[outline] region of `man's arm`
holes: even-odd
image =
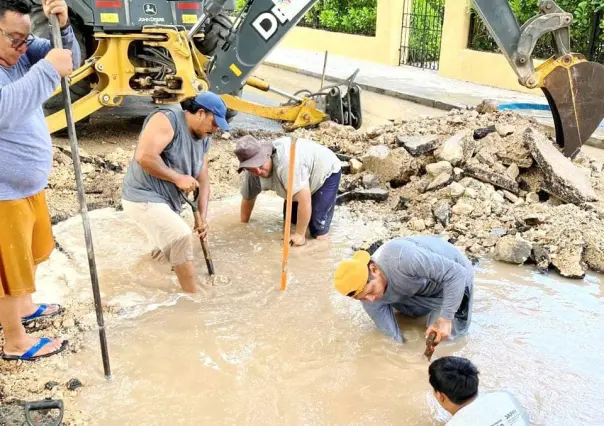
[[[23,77],[9,84],[0,86],[0,130],[8,129],[17,119],[21,122],[26,119],[34,112],[48,99],[60,82],[60,76],[49,61],[43,60],[34,65]]]
[[[209,201],[211,192],[209,174],[209,160],[206,154],[203,167],[198,179],[199,185],[199,192],[198,207],[201,218],[204,222],[206,221]]]
[[[241,189],[242,201],[241,200],[240,217],[242,223],[248,223],[249,221],[255,204],[256,198],[260,193],[262,189],[259,178],[252,175],[247,171],[244,171],[243,184]]]
[[[63,49],[71,50],[72,56],[73,68],[75,69],[79,68],[81,60],[81,53],[79,45],[75,37],[72,27],[69,26],[61,31]],[[36,38],[28,48],[26,53],[32,65],[37,63],[39,60],[43,59],[50,50],[54,47],[52,41],[50,40],[40,38]]]
[[[296,233],[304,237],[306,234],[307,229],[310,222],[312,211],[312,196],[308,185],[301,189],[293,196],[293,200],[298,203],[297,210],[297,214]]]
[[[135,161],[149,174],[157,178],[174,183],[181,189],[194,187],[199,184],[193,177],[182,175],[171,169],[167,166],[161,157],[161,153],[172,140],[174,136],[174,131],[171,122],[164,113],[159,112],[154,114],[148,122],[140,136],[135,155]],[[187,182],[184,182],[186,178]]]
[[[240,214],[242,224],[243,223],[249,223],[250,218],[255,204],[256,199],[254,196],[254,198],[247,200],[249,199],[242,198]]]
[[[393,308],[388,304],[378,301],[374,302],[362,301],[362,305],[366,312],[372,319],[377,328],[385,335],[395,340],[400,343],[404,343],[401,332],[395,318]]]

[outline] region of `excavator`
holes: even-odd
[[[239,112],[280,121],[287,131],[314,126],[327,120],[359,129],[362,124],[361,91],[354,79],[358,71],[342,83],[326,87],[319,91],[301,90],[292,94],[274,87],[251,74],[318,0],[248,0],[237,13],[228,14],[226,10],[234,8],[231,0],[68,0],[72,23],[84,52],[95,50],[69,77],[74,121],[81,121],[102,108],[120,106],[125,97],[148,97],[156,104],[176,103],[201,91],[210,90],[220,95],[229,109],[229,119]],[[588,61],[583,55],[570,51],[570,30],[574,15],[564,11],[552,0],[540,0],[536,15],[520,26],[507,0],[472,0],[472,4],[518,77],[518,84],[528,88],[542,88],[551,110],[555,125],[556,141],[566,156],[573,158],[598,127],[604,116],[604,65]],[[245,86],[281,94],[286,100],[278,106],[267,106],[242,99],[242,91]],[[532,54],[538,39],[552,33],[556,54],[536,68]],[[47,123],[52,134],[67,126],[65,111],[52,106],[52,99],[60,99],[59,88],[47,104]],[[41,12],[34,13],[34,32],[48,31]]]

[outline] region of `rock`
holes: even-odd
[[[540,201],[539,196],[537,193],[533,192],[528,192],[525,198],[527,203],[531,204],[532,203],[537,203]]]
[[[469,161],[466,165],[465,171],[467,175],[471,176],[483,182],[489,183],[500,188],[504,189],[513,193],[517,193],[519,189],[518,185],[514,179],[510,178],[507,174],[495,172],[486,166],[479,163],[476,159],[471,159],[474,161]]]
[[[448,226],[451,216],[452,212],[450,204],[445,200],[439,200],[432,208],[433,215],[438,222],[444,227]]]
[[[66,388],[71,391],[73,391],[83,386],[80,380],[76,378],[71,378],[66,384]]]
[[[75,322],[73,318],[65,318],[64,320],[63,318],[62,324],[63,328],[68,329],[75,327]]]
[[[232,136],[231,133],[227,132],[223,132],[221,135],[221,138],[225,140],[230,140]]]
[[[549,253],[542,245],[538,244],[533,244],[532,250],[530,258],[535,263],[537,267],[540,272],[544,273],[548,271],[551,260]]]
[[[430,176],[435,177],[443,173],[450,174],[453,169],[452,165],[446,161],[442,161],[438,162],[429,164],[425,167],[426,171]]]
[[[494,166],[496,161],[490,149],[485,147],[486,148],[481,149],[476,155],[476,159],[482,163],[483,163],[489,166]]]
[[[94,170],[95,169],[93,164],[87,163],[82,163],[81,166],[81,170],[83,174],[88,174],[93,172]]]
[[[460,197],[464,194],[465,190],[464,186],[457,182],[454,182],[449,185],[449,189],[451,197],[455,199]]]
[[[466,202],[460,200],[454,205],[452,209],[452,213],[463,216],[468,215],[474,211],[474,206]]]
[[[451,176],[450,174],[445,172],[440,174],[428,185],[427,190],[436,190],[445,187],[451,180]]]
[[[354,190],[338,195],[336,199],[336,204],[339,205],[355,200],[362,201],[376,201],[381,202],[387,200],[389,195],[389,191],[385,189],[379,188],[372,188],[370,189]]]
[[[504,196],[497,191],[495,191],[491,193],[491,199],[496,202],[499,203],[503,203],[504,201]]]
[[[585,243],[585,247],[583,255],[583,259],[590,268],[595,271],[600,273],[604,273],[604,236],[595,231],[586,231],[582,233]]]
[[[365,189],[367,189],[376,188],[380,186],[380,182],[378,178],[375,175],[371,174],[367,174],[362,177],[362,184]]]
[[[517,196],[508,191],[504,190],[503,193],[505,198],[509,200],[509,201],[513,203],[517,203],[519,199]]]
[[[59,385],[59,383],[55,381],[48,381],[44,386],[46,390],[52,390],[54,388]]]
[[[409,203],[410,200],[408,198],[404,197],[401,196],[395,208],[395,211],[407,210]]]
[[[463,178],[464,174],[464,173],[463,169],[457,167],[453,169],[453,180],[457,182]]]
[[[352,159],[352,157],[348,155],[337,152],[335,152],[336,157],[341,161],[348,162]]]
[[[402,136],[400,135],[396,137],[398,146],[404,147],[411,155],[416,156],[422,155],[432,151],[437,148],[439,141],[439,137],[436,135],[410,136]]]
[[[473,136],[474,140],[480,140],[482,139],[491,133],[495,132],[496,130],[495,126],[488,126],[490,127],[482,128],[474,130]]]
[[[547,192],[566,202],[578,204],[585,202],[596,201],[598,198],[592,187],[588,177],[579,171],[577,167],[572,162],[553,146],[553,144],[542,134],[529,127],[524,133],[524,139],[526,144],[529,148],[535,160],[545,174]]]
[[[410,228],[416,231],[422,231],[426,229],[426,226],[424,220],[420,219],[415,219],[409,222],[409,224]]]
[[[342,161],[341,162],[341,170],[342,174],[349,174],[350,172],[350,166],[348,162]]]
[[[515,129],[515,127],[510,125],[498,123],[495,126],[497,133],[502,137],[506,137],[514,133]]]
[[[476,199],[478,195],[477,191],[473,188],[469,187],[467,188],[466,188],[464,192],[464,196],[468,198]]]
[[[500,237],[494,235],[490,235],[485,239],[484,240],[482,244],[484,247],[489,248],[495,246],[500,238]]]
[[[518,177],[520,173],[520,171],[518,167],[515,163],[512,163],[508,168],[506,171],[507,175],[512,179],[516,180]]]
[[[384,127],[380,126],[373,126],[369,128],[368,128],[366,132],[365,131],[365,136],[370,139],[376,138],[377,137],[384,133]]]
[[[499,107],[497,102],[495,100],[491,100],[485,99],[476,107],[476,111],[480,113],[481,114],[493,113],[497,112]]]
[[[495,248],[494,259],[497,260],[509,263],[518,264],[523,264],[530,256],[532,249],[531,243],[521,237],[515,236],[507,235],[498,240]]]
[[[528,148],[527,147],[521,134],[516,133],[504,140],[497,133],[490,134],[481,142],[483,146],[487,146],[491,149],[498,160],[502,162],[503,165],[508,166],[513,163],[517,164],[519,168],[529,168],[533,165],[534,161]]]
[[[582,262],[583,245],[570,244],[561,248],[557,251],[556,256],[551,259],[552,266],[557,270],[559,274],[567,278],[571,278],[580,279],[584,278],[586,272]]]
[[[360,173],[363,169],[363,164],[362,162],[358,160],[353,158],[354,159],[349,160],[349,169],[351,174],[355,174]]]
[[[411,176],[417,175],[426,160],[421,160],[411,156],[404,148],[398,148],[391,151],[386,145],[379,145],[370,148],[366,155],[361,158],[364,165],[364,169],[376,175],[381,182],[395,182],[397,186],[402,186],[409,182]]]
[[[456,134],[450,138],[445,141],[435,152],[435,157],[440,161],[447,161],[454,166],[460,164],[463,159],[464,152],[463,147],[463,140],[468,136],[469,132],[467,131],[463,131]]]
[[[494,236],[501,237],[505,236],[507,234],[507,230],[505,228],[499,227],[495,227],[494,229],[493,227],[489,233],[490,236]]]

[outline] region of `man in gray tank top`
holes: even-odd
[[[208,230],[206,220],[210,190],[207,155],[211,144],[210,135],[219,129],[227,131],[229,126],[226,120],[226,105],[219,96],[210,92],[203,92],[194,97],[186,99],[179,105],[168,105],[159,107],[145,120],[135,153],[123,182],[122,203],[125,213],[144,231],[152,245],[151,255],[155,260],[172,265],[183,291],[193,293],[197,291],[193,258],[193,247],[191,227],[180,216],[183,206],[180,192],[187,193],[199,188],[198,207],[203,224],[196,232],[199,236],[206,237]]]

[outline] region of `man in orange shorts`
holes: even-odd
[[[44,192],[52,164],[52,146],[42,107],[45,102],[59,85],[61,77],[69,75],[80,62],[80,51],[68,18],[68,10],[65,0],[42,0],[45,15],[56,14],[60,25],[63,44],[67,49],[52,49],[50,41],[31,36],[30,3],[25,0],[0,0],[0,322],[4,335],[4,345],[1,356],[4,360],[31,360],[55,354],[65,349],[67,342],[59,339],[42,338],[38,339],[27,335],[23,324],[33,320],[58,314],[62,308],[56,305],[35,305],[30,295],[35,292],[35,274],[37,265],[48,259],[55,246]]]

